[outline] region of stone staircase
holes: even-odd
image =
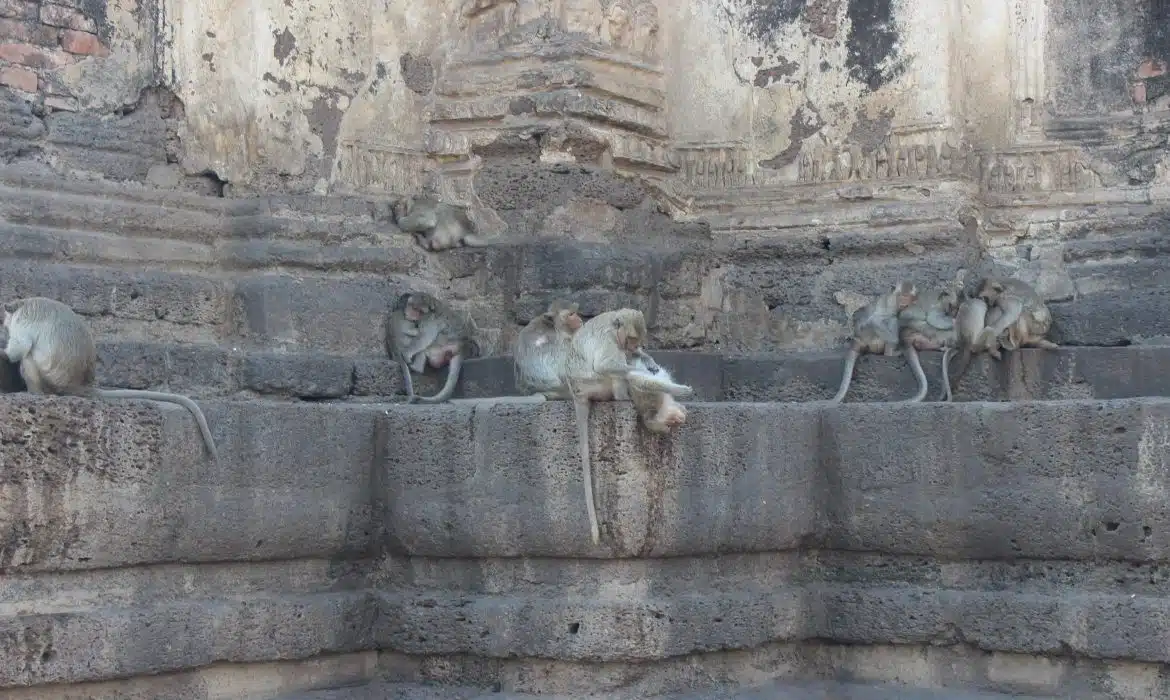
[[[220,464],[206,463],[190,416],[175,405],[0,396],[0,700],[154,699],[297,700],[556,698],[959,700],[1032,697],[1123,700],[1169,697],[1170,448],[1169,347],[1128,343],[1131,335],[1158,336],[1161,321],[1125,329],[1120,347],[1092,347],[1091,339],[1144,299],[1156,315],[1164,299],[1153,273],[1140,300],[1065,306],[1056,312],[1075,346],[1057,352],[1021,351],[1000,364],[977,360],[953,404],[864,404],[913,394],[913,378],[900,361],[869,357],[860,362],[852,404],[824,406],[839,380],[840,351],[727,357],[709,352],[663,352],[660,358],[698,391],[685,428],[667,440],[638,429],[629,405],[598,405],[591,424],[602,545],[590,544],[569,405],[474,402],[425,407],[396,404],[398,377],[381,354],[377,323],[388,299],[415,283],[464,301],[484,330],[489,357],[468,363],[462,397],[498,397],[511,389],[509,360],[499,356],[536,300],[522,290],[610,281],[587,305],[626,299],[670,314],[672,269],[710,251],[601,250],[605,246],[541,242],[428,256],[394,233],[381,203],[354,198],[214,199],[0,173],[0,297],[51,294],[83,312],[101,337],[101,384],[188,392],[199,397],[221,451]],[[570,254],[587,262],[566,273]]]

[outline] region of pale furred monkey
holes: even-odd
[[[219,460],[216,447],[204,415],[196,403],[183,395],[161,392],[125,389],[111,390],[95,387],[97,352],[95,341],[87,323],[66,304],[46,297],[33,297],[4,303],[4,326],[9,333],[5,353],[10,362],[19,363],[21,375],[31,393],[78,396],[105,399],[142,399],[180,404],[193,414],[212,459]]]
[[[845,362],[842,379],[838,391],[831,401],[837,403],[843,401],[849,389],[856,361],[862,353],[881,354],[892,357],[900,354],[898,314],[917,300],[917,287],[909,281],[899,281],[888,291],[854,312],[851,319],[853,333]]]
[[[583,322],[578,312],[578,304],[555,299],[545,312],[532,319],[518,335],[513,348],[514,369],[517,389],[523,393],[541,395],[548,399],[567,399],[570,395],[560,379],[560,369],[566,357],[567,347],[574,333],[581,328]]]
[[[602,313],[586,322],[572,337],[560,375],[561,381],[573,398],[587,508],[592,540],[596,545],[601,539],[594,502],[589,441],[589,409],[591,401],[609,401],[636,391],[668,393],[674,397],[684,397],[693,394],[691,387],[663,380],[657,376],[659,369],[642,347],[648,334],[644,317],[641,311],[626,308]],[[634,358],[642,358],[648,369],[639,371],[633,363]]]

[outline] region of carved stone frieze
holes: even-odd
[[[418,194],[435,168],[435,162],[423,151],[399,147],[380,145],[357,141],[349,141],[342,144],[338,164],[337,179],[342,186],[355,192],[407,194]]]
[[[886,143],[874,149],[864,149],[858,146],[818,149],[800,156],[797,180],[802,183],[962,178],[977,172],[977,157],[970,150],[954,146],[945,141],[938,145]]]
[[[675,161],[678,165],[679,177],[689,186],[697,189],[722,190],[758,184],[754,170],[751,166],[751,154],[743,144],[681,144],[675,148]]]
[[[1074,192],[1092,189],[1099,186],[1099,178],[1074,149],[1031,149],[983,154],[980,178],[980,190],[992,194],[1064,191]]]

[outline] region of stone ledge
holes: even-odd
[[[955,402],[982,401],[1094,399],[1135,398],[1145,396],[1170,396],[1170,376],[1162,369],[1170,364],[1170,346],[1134,346],[1122,347],[1066,347],[1054,352],[1030,349],[1009,353],[999,363],[986,356],[977,356],[955,392]],[[693,386],[700,401],[803,402],[829,399],[836,391],[843,368],[845,351],[792,352],[753,356],[724,357],[712,353],[655,350],[653,354],[679,381]],[[918,387],[906,359],[864,355],[857,363],[847,403],[886,402],[910,398]],[[466,399],[515,395],[512,356],[479,358],[466,363],[456,396]],[[927,401],[935,401],[941,386],[941,352],[925,352],[920,355],[931,386]]]
[[[341,591],[302,596],[271,596],[158,602],[69,613],[0,617],[0,640],[16,640],[0,646],[0,687],[103,681],[193,669],[218,662],[251,663],[304,659],[327,654],[348,653],[373,649],[369,626],[375,615],[373,599],[364,591]]]
[[[151,402],[96,401],[11,394],[0,397],[0,555],[0,571],[64,571],[169,562],[208,562],[360,556],[373,542],[369,484],[375,409],[295,404],[200,402],[221,453],[219,465],[207,461],[195,422],[183,407]]]
[[[654,437],[637,425],[632,407],[621,404],[596,404],[591,425],[595,490],[604,539],[598,547],[590,543],[570,405],[566,402],[418,407],[392,406],[377,419],[380,454],[375,481],[390,549],[412,555],[471,557],[658,557],[786,550],[804,546],[893,554],[950,556],[960,558],[1110,558],[1147,561],[1170,557],[1170,501],[1163,472],[1170,455],[1170,400],[1131,400],[987,403],[941,405],[692,403],[687,425],[670,437]]]

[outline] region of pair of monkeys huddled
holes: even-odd
[[[578,313],[578,305],[558,300],[526,325],[517,338],[513,351],[517,387],[537,401],[564,399],[573,400],[587,511],[593,543],[601,541],[593,494],[588,425],[590,401],[630,400],[649,431],[665,434],[686,421],[686,409],[675,400],[694,394],[691,387],[675,383],[667,370],[661,367],[643,348],[648,334],[643,312],[628,308],[604,312],[584,322]],[[399,296],[387,319],[385,340],[387,353],[401,368],[409,402],[437,403],[451,397],[464,358],[478,355],[478,346],[471,337],[471,322],[429,294],[415,292]],[[421,372],[426,366],[449,367],[445,384],[435,397],[415,397],[410,370]]]
[[[918,393],[909,402],[921,402],[928,393],[927,380],[918,355],[921,350],[942,350],[942,392],[939,398],[950,402],[953,389],[966,371],[974,353],[986,352],[997,360],[1002,359],[1001,351],[1029,347],[1056,349],[1057,345],[1044,337],[1052,327],[1052,315],[1041,297],[1028,283],[1010,278],[984,278],[974,296],[950,289],[932,289],[921,292],[910,281],[900,281],[890,290],[854,313],[852,319],[853,333],[840,387],[832,402],[841,402],[847,393],[856,360],[863,352],[893,356],[905,351],[919,385]],[[954,377],[949,376],[949,361],[957,351],[961,365]]]

